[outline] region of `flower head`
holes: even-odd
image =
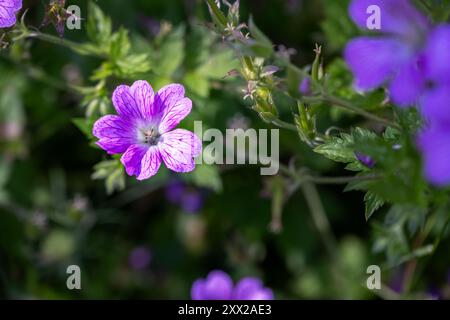
[[[189,188],[186,184],[181,181],[174,181],[167,186],[166,191],[166,199],[172,203],[179,205],[186,213],[198,213],[202,209],[204,202],[204,195],[202,191],[194,188]]]
[[[365,28],[369,17],[367,9],[374,4],[380,8],[381,34],[375,37],[359,37],[349,42],[344,53],[345,59],[356,79],[356,87],[361,90],[370,90],[389,83],[390,98],[399,106],[408,106],[417,102],[426,85],[425,73],[425,66],[424,47],[427,35],[431,28],[427,19],[407,0],[353,0],[349,8],[350,16],[359,27]]]
[[[135,270],[141,270],[146,268],[150,263],[152,255],[151,256],[151,251],[146,247],[141,246],[139,247],[135,247],[130,253],[128,258],[128,262],[131,268]]]
[[[191,291],[192,300],[273,300],[273,295],[272,290],[264,287],[262,281],[253,277],[247,277],[240,280],[234,288],[233,283],[229,275],[224,272],[219,270],[216,270],[209,273],[206,279],[199,279],[194,282]]]
[[[183,86],[179,84],[173,84],[165,86],[155,94],[151,86],[145,81],[136,81],[131,87],[124,85],[117,87],[113,94],[112,101],[118,115],[108,115],[101,118],[94,123],[93,135],[100,140],[96,144],[110,154],[122,154],[121,161],[125,167],[128,175],[135,176],[139,180],[147,179],[156,174],[162,162],[171,170],[177,172],[191,172],[196,166],[193,158],[199,155],[202,147],[200,139],[192,132],[182,129],[174,129],[190,112],[192,107],[192,101],[185,97],[185,91]]]
[[[14,26],[16,23],[16,13],[21,10],[22,6],[22,0],[0,0],[0,28],[6,28]]]

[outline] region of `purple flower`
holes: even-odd
[[[370,16],[367,12],[369,6],[376,5],[380,8],[381,30],[381,35],[376,37],[359,37],[349,42],[344,53],[345,59],[356,79],[356,87],[362,91],[370,90],[389,83],[390,98],[399,106],[406,106],[416,103],[425,87],[426,83],[424,74],[425,70],[425,60],[423,51],[430,25],[427,19],[407,0],[353,0],[350,6],[350,16],[359,27],[366,28],[367,21]]]
[[[310,77],[304,77],[299,86],[299,90],[303,95],[307,95],[311,94],[311,81]]]
[[[96,144],[110,154],[122,154],[121,161],[125,167],[128,175],[135,176],[139,180],[148,179],[157,173],[162,161],[164,161],[166,167],[175,172],[191,172],[196,166],[193,158],[199,155],[202,147],[200,139],[190,131],[174,128],[190,113],[192,106],[192,101],[185,97],[185,91],[183,86],[179,84],[171,84],[164,87],[155,94],[151,86],[145,81],[136,81],[131,87],[124,85],[117,87],[113,94],[112,101],[118,115],[108,115],[101,118],[94,123],[93,135],[100,139]]]
[[[188,213],[197,213],[202,209],[204,201],[204,195],[200,190],[188,188],[183,182],[179,181],[175,181],[167,186],[166,191],[166,198],[172,203],[179,205],[182,209]]]
[[[0,0],[0,28],[6,28],[14,26],[16,23],[16,13],[21,10],[22,6],[22,0]]]
[[[234,299],[239,300],[272,300],[274,299],[272,290],[264,287],[260,279],[252,277],[247,277],[240,280],[237,284],[234,291]]]
[[[273,294],[271,290],[264,287],[262,283],[259,279],[251,277],[247,277],[240,280],[234,288],[233,283],[229,275],[224,272],[219,270],[216,270],[209,273],[206,279],[199,279],[194,282],[191,291],[192,300],[273,300]]]
[[[450,184],[450,127],[442,125],[431,125],[424,130],[418,137],[418,148],[422,151],[424,164],[424,172],[428,181],[437,186],[444,186]]]
[[[141,246],[142,247],[135,247],[130,253],[128,258],[128,262],[131,268],[137,270],[141,270],[146,268],[149,264],[151,260],[151,253],[149,249]]]
[[[361,154],[363,153],[355,152],[355,157],[356,155],[357,160],[367,167],[369,168],[373,168],[375,166],[376,162],[373,158],[367,155]]]

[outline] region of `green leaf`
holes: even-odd
[[[212,55],[198,68],[196,72],[206,78],[211,79],[222,79],[226,76],[228,72],[239,67],[238,60],[234,58],[234,53],[230,50],[222,50],[222,51]]]
[[[188,89],[203,98],[205,98],[209,96],[209,92],[210,88],[208,79],[205,77],[195,72],[188,72],[183,79],[183,83],[186,85]]]
[[[112,26],[110,17],[105,16],[101,9],[92,1],[89,1],[88,14],[89,14],[86,27],[88,36],[94,43],[98,45],[100,49],[107,50],[109,47],[109,41],[111,36],[112,30]]]
[[[183,61],[184,57],[184,51],[185,45],[184,40],[185,34],[185,30],[183,26],[180,26],[164,38],[155,58],[154,70],[158,75],[170,77],[181,65]]]
[[[87,136],[90,140],[94,138],[92,132],[93,125],[94,121],[90,119],[80,118],[75,118],[71,120],[80,130],[82,132]]]
[[[216,192],[222,192],[222,180],[217,166],[211,165],[201,164],[203,165],[197,165],[195,170],[190,174],[193,183],[200,187],[208,188],[213,190]]]
[[[371,192],[367,192],[364,198],[365,206],[365,217],[367,222],[373,214],[375,212],[385,204],[384,200],[375,194]]]
[[[110,57],[113,61],[118,60],[124,57],[129,53],[131,45],[130,46],[130,41],[128,36],[128,32],[125,28],[120,28],[119,31],[114,33],[111,38],[110,42],[110,46],[109,53]]]
[[[345,133],[341,133],[340,136],[333,136],[327,141],[323,144],[315,148],[314,151],[332,160],[337,162],[348,163],[355,161],[354,149],[353,148],[354,142],[354,138],[352,135]]]
[[[209,6],[211,14],[213,19],[216,24],[223,29],[224,28],[227,26],[227,19],[221,10],[219,9],[214,1],[215,0],[206,0],[206,1]]]
[[[119,160],[116,159],[112,160],[106,160],[99,163],[94,166],[94,172],[92,175],[92,179],[105,179],[105,185],[107,193],[111,194],[115,191],[122,191],[125,187],[125,176],[124,169],[122,164]]]

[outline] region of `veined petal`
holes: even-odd
[[[154,109],[152,112],[154,114],[160,114],[164,113],[166,109],[170,109],[177,104],[183,99],[185,95],[185,91],[183,86],[179,84],[170,84],[160,89],[155,96]]]
[[[153,147],[148,148],[142,159],[141,165],[141,169],[139,175],[137,175],[137,179],[140,180],[144,180],[149,178],[155,175],[158,171],[162,161],[161,160],[161,156],[159,151],[157,147],[155,146],[151,146]]]
[[[406,107],[411,106],[417,103],[421,95],[424,91],[426,87],[426,82],[422,56],[415,59],[413,59],[410,63],[404,66],[394,78],[390,86],[390,96],[393,102],[400,106]]]
[[[96,142],[97,145],[104,150],[108,152],[108,154],[119,154],[125,152],[131,144],[132,142],[128,140],[121,138],[101,138],[100,140]]]
[[[108,115],[104,116],[95,122],[93,128],[93,135],[100,139],[97,143],[98,147],[99,146],[110,154],[114,154],[123,153],[133,142],[133,134],[132,127],[128,122],[124,120],[120,117],[116,115]]]
[[[141,171],[141,166],[142,160],[148,149],[141,145],[135,144],[128,147],[128,148],[122,156],[121,161],[125,168],[128,175],[133,176],[139,176]]]
[[[16,13],[21,9],[22,5],[22,1],[20,0],[0,0],[0,28],[5,28],[12,27],[16,22]]]
[[[169,106],[163,111],[160,122],[159,127],[159,132],[162,134],[167,132],[173,129],[191,112],[192,106],[192,101],[188,98],[184,98]]]
[[[350,5],[349,10],[350,18],[362,29],[368,29],[367,22],[373,13],[370,9],[374,6],[378,6],[380,15],[381,30],[374,30],[386,33],[392,33],[404,36],[411,36],[416,37],[420,36],[421,31],[425,33],[430,24],[426,17],[417,10],[409,0],[353,0]]]
[[[425,129],[418,137],[418,144],[419,148],[422,152],[424,161],[424,172],[428,181],[437,186],[445,186],[450,185],[450,130],[446,127],[432,124],[430,128]]]
[[[155,118],[159,115],[155,111],[154,104],[155,96],[152,88],[148,82],[141,80],[133,83],[134,84],[130,87],[126,85],[121,85],[116,88],[113,94],[112,101],[119,115],[131,121],[138,119],[151,120]]]
[[[176,130],[163,134],[158,145],[163,161],[168,168],[176,172],[191,172],[195,167],[195,163],[193,158],[197,156],[201,153],[202,145],[200,139],[192,132],[182,129],[176,129]]]
[[[154,99],[154,92],[152,86],[146,81],[141,80],[134,82],[130,88],[130,92],[132,96],[133,96],[142,116],[147,119],[151,119],[156,114],[152,114]]]
[[[93,129],[93,135],[99,139],[104,138],[120,138],[131,139],[133,132],[133,128],[131,124],[123,119],[119,116],[115,115],[106,115],[97,120],[94,124]]]
[[[370,90],[382,85],[410,60],[410,53],[408,48],[398,41],[388,37],[378,38],[360,37],[349,42],[344,53],[345,60],[356,78],[355,84],[358,89],[363,90]]]

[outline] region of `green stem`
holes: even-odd
[[[292,171],[284,166],[280,165],[280,170],[284,173],[290,176],[296,180],[302,182],[310,182],[315,184],[324,185],[333,185],[346,184],[351,182],[362,181],[369,181],[381,179],[380,175],[354,176],[329,177],[321,176],[317,176],[301,175]]]
[[[32,31],[26,33],[23,37],[30,38],[34,38],[54,44],[62,46],[70,49],[80,54],[93,56],[100,57],[104,58],[105,56],[96,50],[87,46],[70,40],[64,39],[51,35],[39,32],[40,31]]]
[[[274,119],[276,120],[272,120],[272,123],[277,126],[281,128],[297,132],[297,129],[295,125],[291,124],[279,119]]]
[[[319,233],[329,255],[334,260],[337,250],[337,242],[334,235],[331,230],[330,224],[327,217],[324,209],[318,192],[316,187],[313,183],[309,182],[305,182],[301,184],[301,189],[311,213],[312,218],[315,226]]]
[[[394,128],[400,129],[400,126],[396,123],[384,118],[378,116],[364,110],[354,105],[350,102],[335,96],[329,95],[322,96],[324,101],[342,108],[360,115],[366,118],[383,124],[387,126],[396,127]]]

